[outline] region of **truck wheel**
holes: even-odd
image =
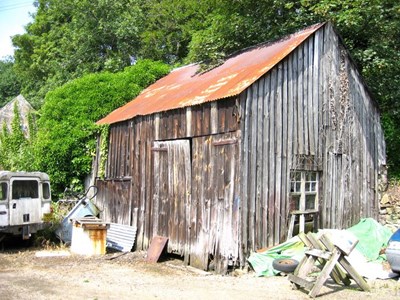
[[[295,270],[299,263],[297,260],[293,259],[275,259],[272,264],[273,268],[278,271],[286,273],[291,273]]]

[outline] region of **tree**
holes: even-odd
[[[13,69],[14,61],[13,63],[12,57],[8,57],[5,59],[0,61],[0,107],[1,107],[14,97],[20,93],[20,83],[18,78]]]
[[[172,65],[181,63],[188,53],[188,46],[192,38],[192,33],[205,27],[204,22],[214,7],[216,0],[206,0],[202,1],[192,0],[183,1],[179,0],[148,0],[143,2],[142,9],[145,16],[144,29],[140,36],[141,44],[139,56],[155,60],[160,60]]]
[[[29,97],[36,108],[40,107],[47,92],[70,80],[89,73],[98,72],[103,70],[118,71],[131,64],[132,58],[136,55],[139,45],[139,35],[143,23],[139,0],[121,0],[117,1],[103,0],[67,0],[63,1],[55,0],[38,0],[39,6],[33,22],[27,25],[25,34],[14,36],[12,40],[15,47],[15,69],[22,82],[23,93]]]
[[[45,171],[51,176],[54,193],[60,193],[73,182],[77,181],[83,183],[85,178],[91,172],[91,164],[95,147],[95,137],[99,128],[95,126],[95,122],[133,98],[145,87],[164,75],[169,71],[169,67],[161,63],[144,60],[138,61],[136,65],[128,67],[122,72],[115,73],[105,72],[90,74],[74,80],[50,92],[46,96],[45,102],[39,112],[38,129],[35,144],[35,167],[39,170]]]
[[[24,158],[25,148],[27,144],[27,140],[22,129],[22,125],[20,113],[18,107],[17,102],[15,102],[13,111],[14,115],[11,125],[11,130],[8,130],[6,123],[3,124],[2,131],[0,134],[0,166],[4,169],[14,171],[21,169],[21,163]]]

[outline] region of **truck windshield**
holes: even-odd
[[[0,185],[0,201],[8,199],[7,198],[7,183],[5,182],[1,182]]]
[[[38,198],[39,196],[38,185],[38,181],[34,180],[14,180],[12,184],[12,199],[29,198]]]

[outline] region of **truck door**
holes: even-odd
[[[36,223],[41,223],[41,201],[39,191],[39,180],[36,178],[27,178],[13,178],[11,181],[11,197],[9,209],[10,215],[10,225],[16,225]]]
[[[7,182],[0,182],[0,227],[4,226],[8,226],[9,219],[8,206],[8,186]]]

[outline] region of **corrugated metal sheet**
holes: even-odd
[[[228,59],[221,65],[205,73],[198,73],[199,69],[199,65],[189,65],[175,70],[146,89],[134,100],[115,110],[107,116],[96,123],[99,124],[109,124],[127,120],[139,115],[144,115],[200,104],[206,102],[237,95],[266,73],[324,24],[316,24],[276,42],[254,47]]]
[[[136,234],[137,230],[136,227],[114,223],[110,223],[109,228],[107,232],[107,237],[106,239],[107,243],[107,247],[120,251],[125,252],[130,252],[133,247],[136,238]]]

